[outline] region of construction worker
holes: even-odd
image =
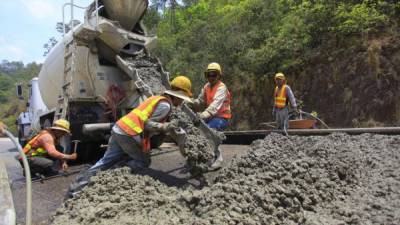
[[[172,106],[179,106],[185,101],[191,102],[190,95],[191,82],[187,77],[179,76],[174,79],[171,83],[171,90],[167,90],[160,96],[153,96],[147,99],[126,115],[119,119],[113,127],[111,133],[108,143],[108,147],[103,157],[94,165],[86,171],[78,175],[75,180],[70,186],[68,193],[71,197],[89,183],[89,178],[94,175],[100,170],[105,170],[121,164],[129,166],[132,170],[138,170],[150,166],[150,138],[154,135],[161,133],[167,133],[174,128],[168,121],[170,115],[172,110]]]
[[[190,91],[191,83],[189,79],[183,76],[178,76],[171,83],[172,90],[166,90],[162,96],[153,96],[144,101],[136,108],[116,122],[112,129],[111,136],[108,143],[108,147],[103,157],[94,165],[89,169],[89,173],[93,174],[97,171],[107,169],[119,162],[129,158],[127,165],[135,170],[150,166],[150,140],[151,136],[160,132],[165,133],[172,129],[171,125],[167,122],[173,106],[177,106],[181,105],[183,101],[190,101],[191,92]]]
[[[222,75],[222,71],[221,66],[217,63],[213,62],[208,65],[206,70],[204,74],[208,81],[202,89],[198,97],[193,102],[194,109],[205,108],[199,115],[201,119],[205,120],[208,126],[217,130],[220,131],[224,130],[227,127],[232,116],[230,107],[231,101],[231,96],[229,91],[227,87],[221,80]]]
[[[0,121],[0,134],[2,134],[6,128],[5,124],[4,123]]]
[[[58,168],[61,160],[61,166],[63,170],[67,170],[68,168],[67,160],[74,160],[78,157],[76,153],[70,154],[64,154],[60,151],[56,149],[56,146],[59,142],[60,138],[66,135],[70,135],[70,124],[67,120],[59,119],[54,122],[53,126],[43,130],[37,135],[34,137],[24,146],[23,151],[27,157],[28,162],[30,167],[31,173],[35,175],[40,174],[40,175],[49,176],[54,175],[58,173]],[[17,158],[20,162],[23,167],[22,159],[17,156]]]
[[[221,81],[222,75],[222,71],[221,67],[218,63],[214,62],[208,65],[204,74],[208,82],[204,86],[201,91],[198,97],[193,102],[191,105],[192,108],[196,110],[200,109],[204,109],[200,114],[199,112],[199,117],[205,121],[209,127],[215,129],[219,131],[226,129],[232,116],[230,107],[231,101],[231,95],[226,85]],[[211,169],[216,169],[221,167],[223,159],[219,149],[215,154],[215,159],[213,164],[211,165]]]
[[[274,93],[274,104],[272,112],[273,117],[275,117],[275,120],[277,125],[277,129],[283,130],[286,132],[287,129],[289,129],[289,116],[288,103],[290,102],[292,108],[297,112],[298,112],[296,101],[293,93],[290,87],[286,84],[286,80],[284,74],[282,73],[277,73],[275,76],[275,81],[276,85]]]

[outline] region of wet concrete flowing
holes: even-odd
[[[143,53],[141,53],[133,57],[129,57],[125,59],[131,67],[137,70],[138,75],[145,85],[149,87],[153,95],[157,95],[161,94],[165,91],[165,87],[163,86],[162,79],[162,67],[158,62],[156,58],[149,57],[149,56]]]
[[[250,153],[233,159],[220,173],[211,185],[200,190],[196,190],[190,187],[182,188],[169,187],[149,177],[133,174],[127,167],[99,173],[93,182],[74,198],[69,200],[59,209],[54,217],[54,224],[216,224],[363,224],[400,224],[400,218],[400,136],[390,136],[366,134],[357,136],[351,136],[343,134],[335,134],[323,137],[304,137],[292,136],[288,137],[277,134],[271,134],[264,139],[253,142]]]
[[[191,175],[200,174],[207,171],[209,163],[211,162],[214,157],[214,150],[207,139],[199,128],[196,127],[190,117],[180,110],[180,109],[176,108],[172,111],[170,118],[171,122],[174,127],[184,129],[186,133],[186,139],[184,145],[184,155],[186,158],[187,166]]]

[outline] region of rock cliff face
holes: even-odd
[[[302,100],[304,104],[303,111],[317,111],[320,117],[332,127],[358,127],[381,126],[400,126],[400,36],[391,36],[372,39],[367,42],[350,47],[321,51],[315,55],[301,68],[297,68],[297,72],[287,72],[288,82],[298,99]],[[232,121],[232,129],[255,129],[262,128],[257,124],[261,121],[272,121],[271,115],[273,86],[273,79],[271,78],[249,75],[241,75],[242,79],[234,80],[227,84],[237,88],[237,83],[241,82],[241,88],[232,91],[234,99],[233,109],[235,117]]]

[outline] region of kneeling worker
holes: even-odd
[[[105,170],[122,161],[127,161],[127,165],[133,169],[140,169],[150,166],[150,140],[151,136],[160,132],[164,133],[168,133],[172,128],[167,121],[172,110],[172,106],[177,106],[181,105],[183,101],[192,101],[189,97],[191,94],[187,87],[191,87],[191,83],[188,78],[181,76],[175,79],[171,82],[178,85],[172,85],[172,90],[167,90],[160,96],[154,96],[150,97],[143,102],[136,108],[116,122],[112,129],[108,144],[108,147],[103,157],[94,165],[88,170],[89,176],[93,175],[99,170]],[[176,79],[182,80],[176,83]]]
[[[68,121],[63,119],[60,119],[55,121],[53,126],[43,130],[37,135],[33,138],[24,146],[23,150],[27,157],[30,168],[32,174],[39,174],[47,176],[53,175],[58,173],[58,168],[60,160],[62,161],[62,169],[65,170],[68,168],[67,160],[74,160],[78,157],[76,153],[70,154],[64,154],[57,150],[55,146],[64,135],[69,135],[70,131],[69,129],[70,125]],[[18,158],[22,166],[22,160]]]

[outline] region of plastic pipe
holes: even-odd
[[[31,179],[31,175],[30,170],[27,159],[23,151],[21,146],[18,142],[17,140],[12,133],[5,129],[2,132],[8,136],[17,148],[20,156],[22,159],[24,167],[26,182],[26,219],[25,224],[27,225],[31,225],[32,223],[32,194]]]

